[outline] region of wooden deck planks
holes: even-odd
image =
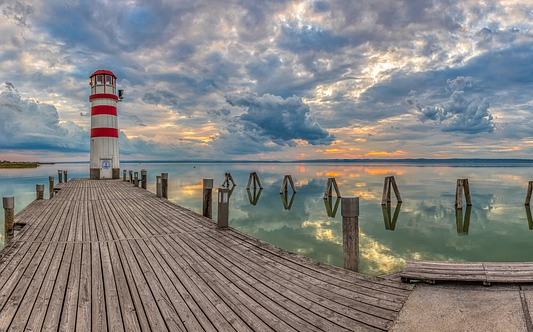
[[[352,331],[386,330],[390,327],[413,287],[383,279],[363,276],[295,255],[233,230],[218,230],[212,221],[123,181],[94,181],[72,178],[53,199],[31,204],[17,215],[15,219],[28,224],[0,256],[0,330],[129,331]],[[493,278],[500,278],[501,274],[496,267],[493,272]]]
[[[503,283],[533,283],[533,263],[483,262],[448,262],[426,261],[408,261],[407,265],[400,275],[405,282],[418,281],[426,281],[432,283],[436,281],[454,281],[477,282],[482,282],[487,285],[494,282]]]

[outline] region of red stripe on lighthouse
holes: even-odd
[[[99,105],[97,106],[93,106],[91,109],[91,116],[98,115],[110,115],[117,116],[117,110],[115,106],[103,105]]]
[[[107,98],[111,99],[118,100],[118,96],[117,96],[113,94],[99,93],[101,94],[94,94],[90,95],[89,100],[90,101],[94,100],[92,99],[103,98]]]
[[[95,128],[91,129],[91,138],[100,137],[107,137],[118,138],[118,129],[114,128]]]

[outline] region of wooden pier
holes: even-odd
[[[75,179],[61,185],[60,191],[50,200],[36,200],[16,215],[15,222],[27,225],[0,254],[0,330],[124,331],[355,331],[388,330],[414,286],[380,278],[370,277],[317,262],[280,249],[231,229],[217,229],[213,221],[172,203],[130,183],[117,180],[103,181]]]

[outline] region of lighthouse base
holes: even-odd
[[[100,178],[100,169],[98,168],[91,168],[90,171],[90,179],[93,180],[99,180]]]
[[[112,171],[112,179],[120,179],[120,168],[113,168]]]

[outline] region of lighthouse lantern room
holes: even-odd
[[[91,93],[89,99],[91,106],[90,163],[90,179],[118,179],[120,175],[118,133],[117,106],[118,99],[116,87],[116,77],[111,71],[105,70],[98,70],[90,76]]]

